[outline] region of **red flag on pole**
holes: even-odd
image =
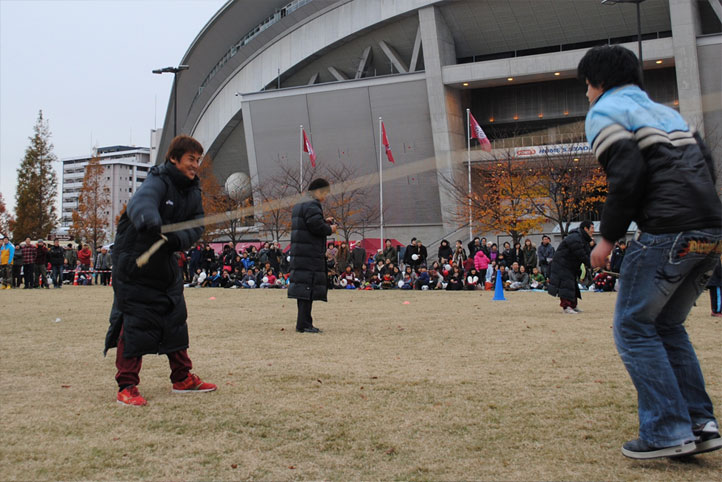
[[[382,127],[382,142],[385,148],[386,155],[388,159],[391,163],[395,163],[389,142],[387,136],[384,123],[383,122],[381,123]]]
[[[489,152],[493,149],[490,142],[483,130],[471,113],[469,111],[470,121],[470,134],[471,138],[476,138],[480,143],[483,151]]]
[[[303,131],[303,151],[309,154],[309,157],[312,167],[316,167],[316,155],[314,150],[304,130]]]

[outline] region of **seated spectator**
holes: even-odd
[[[207,276],[206,275],[205,271],[204,271],[199,267],[200,268],[196,268],[196,271],[193,276],[191,282],[188,286],[189,287],[196,287],[200,288],[204,282]]]
[[[611,269],[611,263],[608,261],[605,268],[605,271],[601,271],[595,275],[593,280],[594,282],[593,284],[595,291],[602,292],[610,292],[614,291],[615,286],[616,282],[616,278],[610,273]]]
[[[446,290],[455,291],[459,291],[463,289],[463,276],[458,266],[455,266],[449,276],[446,288]]]
[[[394,279],[393,272],[388,270],[385,270],[383,275],[381,277],[381,289],[392,289],[395,287],[394,283]]]
[[[241,280],[241,287],[248,289],[252,289],[257,288],[255,268],[249,268],[246,273]]]
[[[266,271],[262,279],[262,284],[261,282],[260,288],[277,288],[276,281],[276,277],[273,268],[269,267]]]
[[[350,265],[346,267],[346,269],[341,275],[341,280],[340,282],[341,286],[347,289],[354,289],[360,287],[360,280],[358,279],[353,271]]]
[[[207,276],[205,280],[201,286],[204,287],[218,287],[219,285],[220,280],[221,276],[217,269],[212,270],[212,271],[210,276]]]
[[[529,282],[528,274],[524,272],[523,266],[520,266],[518,262],[514,262],[511,269],[508,274],[508,279],[505,283],[505,288],[510,291],[514,291],[522,289],[526,289],[523,287],[526,286],[528,290]]]
[[[485,280],[485,277],[481,277],[474,267],[468,271],[465,286],[467,290],[472,290],[483,289],[483,284]]]
[[[430,278],[429,285],[429,289],[439,290],[444,289],[444,285],[445,281],[441,273],[437,269],[433,268],[427,271]]]
[[[533,289],[546,290],[546,279],[544,275],[540,272],[538,267],[534,267],[531,274],[530,279],[530,287]]]
[[[428,290],[431,279],[429,274],[425,266],[420,266],[416,280],[414,284],[414,289],[419,290],[426,289]]]
[[[232,284],[230,277],[230,273],[226,270],[224,269],[218,281],[218,285],[217,287],[223,288],[227,288],[233,285]]]

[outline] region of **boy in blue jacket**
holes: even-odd
[[[618,46],[601,46],[589,50],[578,64],[578,77],[588,85],[587,96],[591,106],[586,118],[586,134],[595,156],[606,172],[608,183],[608,194],[602,215],[600,231],[602,238],[590,255],[593,267],[603,267],[615,241],[623,237],[632,221],[637,223],[639,231],[627,249],[620,270],[620,289],[614,314],[614,339],[621,358],[638,392],[639,438],[625,443],[621,451],[627,457],[641,459],[697,454],[722,448],[722,441],[697,357],[686,332],[684,322],[697,298],[704,289],[722,249],[722,206],[715,190],[714,162],[709,151],[699,136],[675,110],[653,102],[644,91],[639,61],[631,51]]]

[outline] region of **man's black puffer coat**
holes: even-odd
[[[326,247],[326,236],[332,234],[331,226],[324,219],[321,205],[318,200],[310,198],[295,205],[292,212],[292,219],[290,277],[290,283],[288,291],[288,297],[298,299],[327,301],[327,277],[325,251]]]
[[[577,279],[581,272],[581,264],[586,265],[590,269],[591,238],[584,230],[574,230],[560,243],[552,260],[548,290],[550,295],[570,300],[582,297],[577,283]]]
[[[188,348],[187,312],[183,292],[183,281],[181,272],[174,255],[175,251],[189,249],[199,238],[203,231],[202,226],[167,234],[168,242],[141,268],[136,267],[136,259],[160,238],[160,226],[204,217],[198,178],[191,180],[185,176],[169,161],[165,165],[153,167],[147,178],[128,203],[126,211],[119,221],[112,255],[113,267],[113,286],[115,297],[105,344],[105,351],[117,345],[121,327],[123,328],[125,357],[135,357],[147,354],[170,353]]]

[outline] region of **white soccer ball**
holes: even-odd
[[[401,288],[404,286],[404,282],[403,280],[399,280],[397,284],[398,287]]]
[[[282,286],[283,282],[281,279],[277,279],[275,283],[278,286]]]
[[[225,188],[226,193],[235,201],[241,201],[247,198],[251,195],[252,187],[250,178],[248,174],[241,172],[235,172],[226,179]]]
[[[479,279],[478,276],[474,276],[473,278],[473,282],[476,283],[480,280]]]
[[[419,255],[418,254],[414,254],[411,256],[412,260],[417,261],[419,259]]]
[[[340,283],[340,287],[341,286],[345,288],[348,284],[348,281],[344,278],[345,279],[341,279]]]
[[[250,287],[254,287],[255,286],[255,282],[254,280],[250,280],[249,279],[248,284]]]
[[[287,256],[287,262],[290,262],[291,260],[291,256],[289,256],[291,255]]]
[[[423,285],[421,289],[424,290],[428,290],[429,288],[429,286],[427,285]]]
[[[448,284],[447,282],[442,282],[442,286],[445,290],[447,288]]]
[[[268,277],[266,276],[265,275],[262,279],[263,283],[268,283]]]

